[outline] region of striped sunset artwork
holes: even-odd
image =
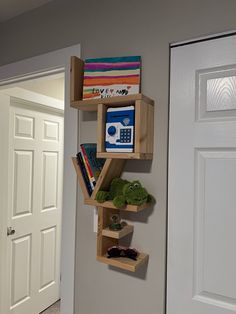
[[[141,60],[141,56],[131,56],[127,57],[118,57],[106,58],[86,59],[85,61],[84,72],[83,99],[105,98],[117,96],[123,96],[132,94],[136,94],[140,92],[140,82]]]

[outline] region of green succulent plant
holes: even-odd
[[[120,208],[124,207],[126,204],[135,205],[140,205],[154,201],[154,199],[141,184],[139,181],[134,181],[130,182],[126,180],[124,180],[120,178],[116,178],[112,180],[109,191],[98,191],[96,195],[96,200],[100,203],[102,203],[109,200],[112,200],[115,207]]]

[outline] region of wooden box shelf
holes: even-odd
[[[105,149],[106,118],[106,113],[108,108],[113,106],[111,99],[108,104],[100,103],[98,105],[98,115],[97,138],[97,157],[102,158],[134,159],[152,159],[153,155],[153,144],[154,122],[154,110],[153,101],[145,96],[141,94],[139,94],[141,98],[136,100],[132,103],[135,109],[134,144],[134,152],[130,153],[122,153],[106,152]],[[121,98],[125,96],[123,96],[115,98]],[[132,95],[133,97],[138,95]]]
[[[79,181],[84,198],[84,203],[98,208],[97,257],[97,260],[106,264],[110,265],[133,272],[148,262],[148,255],[144,253],[140,253],[136,261],[126,258],[121,257],[117,258],[107,258],[106,253],[108,248],[115,245],[119,245],[120,239],[128,235],[133,233],[133,226],[128,225],[119,231],[112,231],[108,229],[111,214],[117,213],[120,211],[139,212],[151,206],[151,204],[144,204],[140,206],[132,205],[127,205],[120,209],[116,208],[110,200],[103,203],[98,203],[95,199],[96,195],[99,190],[107,191],[113,179],[121,176],[125,163],[126,159],[136,159],[151,160],[153,156],[154,120],[154,101],[141,93],[133,95],[122,96],[107,98],[82,100],[83,90],[83,74],[84,62],[76,57],[72,57],[71,61],[70,78],[71,82],[70,89],[70,95],[71,107],[84,111],[97,111],[98,115],[97,132],[97,157],[107,159],[97,181],[94,191],[89,195],[85,182],[76,158],[72,156],[72,161]],[[135,106],[134,147],[134,151],[130,153],[113,153],[105,151],[105,129],[107,108],[112,107],[130,106],[131,105]]]
[[[78,109],[88,111],[98,111],[97,138],[97,157],[100,158],[132,159],[139,159],[148,160],[152,159],[153,155],[153,143],[154,121],[154,110],[153,101],[149,98],[141,94],[136,94],[138,95],[123,96],[101,99],[79,101],[75,103],[73,102],[71,106]],[[111,107],[120,106],[133,104],[135,108],[135,129],[134,148],[134,152],[127,153],[123,153],[105,152],[105,134],[106,114],[107,108]]]
[[[136,261],[126,258],[122,257],[116,258],[108,258],[105,256],[97,256],[97,260],[103,263],[116,267],[133,272],[136,272],[138,268],[147,263],[148,261],[148,255],[144,253],[140,253]]]
[[[108,237],[114,238],[116,239],[120,239],[128,235],[129,234],[133,233],[134,228],[132,227],[134,226],[128,225],[124,227],[123,228],[122,230],[114,231],[109,229],[108,227],[102,230],[102,235]]]

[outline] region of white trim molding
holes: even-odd
[[[236,35],[236,30],[233,30],[229,31],[223,32],[216,34],[211,34],[199,37],[189,39],[181,41],[170,43],[170,48],[175,48],[181,46],[192,44],[198,42],[212,40],[219,38],[232,36]]]
[[[12,97],[20,99],[26,101],[36,103],[45,107],[52,108],[64,111],[64,101],[51,97],[41,94],[19,87],[13,87],[11,88],[4,89],[3,88],[2,93]]]

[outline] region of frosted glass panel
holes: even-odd
[[[196,87],[195,91],[196,95],[196,121],[217,121],[236,120],[236,65],[229,66],[225,66],[213,68],[197,70],[196,73]]]
[[[236,76],[232,76],[230,77],[226,77],[211,79],[207,80],[207,111],[216,111],[229,110],[236,109]]]

